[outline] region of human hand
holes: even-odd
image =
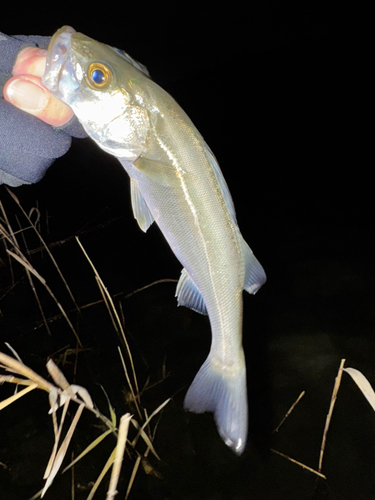
[[[44,73],[46,58],[46,50],[35,47],[25,47],[18,55],[12,71],[13,76],[5,83],[3,90],[4,99],[19,108],[39,118],[48,124],[58,127],[68,122],[73,115],[73,111],[69,106],[55,98],[41,83],[41,79]]]
[[[24,184],[32,184],[38,182],[44,175],[53,162],[68,151],[73,137],[83,138],[87,136],[82,127],[68,106],[56,100],[41,84],[41,77],[44,71],[46,53],[42,49],[47,48],[50,38],[36,35],[30,36],[10,36],[0,33],[0,91],[4,88],[5,92],[0,92],[0,184],[7,184],[14,187]]]

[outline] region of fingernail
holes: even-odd
[[[31,82],[27,80],[20,79],[16,79],[7,86],[6,93],[11,103],[23,110],[30,113],[31,112],[35,113],[43,110],[46,106],[48,102],[48,98],[47,91]]]

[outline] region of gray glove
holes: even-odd
[[[71,136],[82,138],[87,135],[74,115],[63,127],[56,128],[25,112],[15,107],[3,99],[2,89],[7,80],[12,76],[12,69],[18,53],[24,48],[30,46],[36,46],[44,49],[48,47],[50,37],[34,36],[8,36],[0,33],[0,171],[0,184],[4,183],[14,187],[19,185],[36,183],[42,178],[55,159],[63,155],[69,150],[71,143]]]

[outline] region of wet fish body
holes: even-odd
[[[248,418],[245,361],[242,345],[242,290],[255,293],[266,279],[263,269],[242,236],[237,224],[234,207],[228,188],[215,157],[190,119],[171,96],[150,79],[146,69],[127,54],[100,43],[68,27],[64,27],[53,36],[48,50],[46,71],[42,81],[55,96],[70,105],[87,132],[104,150],[117,157],[130,176],[133,214],[144,232],[155,220],[183,268],[176,292],[179,305],[184,305],[209,316],[212,332],[212,342],[209,355],[197,374],[186,395],[185,406],[188,410],[199,413],[206,411],[213,412],[219,432],[226,444],[239,454],[243,452],[246,443]]]

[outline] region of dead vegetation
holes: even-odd
[[[27,224],[26,227],[13,228],[0,200],[0,238],[9,262],[2,264],[10,270],[11,284],[2,293],[9,293],[15,285],[14,266],[22,266],[35,298],[43,324],[48,335],[53,335],[49,324],[58,319],[63,319],[76,347],[63,349],[64,357],[69,352],[76,357],[78,351],[85,348],[72,319],[73,314],[79,315],[82,311],[100,303],[105,305],[113,328],[122,339],[124,348],[118,348],[132,409],[118,417],[108,398],[108,408],[107,415],[99,411],[86,389],[74,383],[69,383],[58,366],[51,358],[46,365],[51,382],[38,374],[22,362],[22,352],[15,352],[11,345],[3,345],[0,350],[9,349],[10,355],[0,351],[0,384],[13,384],[15,388],[14,395],[0,401],[0,411],[5,409],[36,389],[45,391],[48,395],[54,440],[51,444],[51,452],[44,476],[44,487],[29,500],[45,496],[53,481],[58,480],[58,474],[74,469],[75,465],[110,436],[116,441],[98,478],[93,478],[93,485],[87,499],[92,500],[106,474],[112,472],[107,491],[107,500],[113,499],[117,492],[117,483],[121,474],[121,465],[124,459],[132,462],[132,472],[128,483],[125,499],[129,496],[137,474],[142,467],[145,472],[159,476],[147,458],[149,454],[160,460],[154,445],[154,440],[162,410],[169,401],[165,400],[149,414],[142,402],[142,394],[145,388],[140,389],[136,370],[124,327],[123,313],[116,305],[79,238],[76,236],[76,242],[91,269],[102,298],[86,304],[78,304],[51,251],[51,245],[46,244],[37,228],[41,217],[36,208],[27,214],[14,194],[7,190]],[[357,385],[375,411],[375,394],[365,375],[353,368],[346,368],[342,359],[335,382],[320,445],[319,461],[316,467],[306,465],[279,450],[271,449],[273,453],[325,480],[327,476],[323,472],[323,459],[335,404],[338,395],[343,372],[348,373]],[[39,243],[38,251],[44,251],[55,268],[70,298],[70,308],[63,307],[57,295],[31,261],[30,256],[36,253],[35,248],[29,248],[26,234],[32,231]],[[105,430],[62,470],[63,461],[68,458],[68,451],[74,433],[79,433],[79,421],[84,410],[93,414],[102,424]],[[42,286],[55,304],[56,314],[47,316],[35,282]],[[286,419],[298,410],[298,405],[305,394],[303,390],[274,431],[279,432]],[[176,280],[158,280],[122,297],[125,298],[165,281]],[[162,380],[169,375],[164,364],[162,370]],[[147,389],[161,382],[147,382]],[[74,484],[72,484],[72,500],[74,500]],[[129,438],[129,426],[133,431]],[[7,466],[0,461],[0,466]]]
[[[101,472],[93,484],[87,500],[92,499],[106,474],[112,467],[112,472],[106,498],[112,500],[117,493],[117,485],[121,472],[121,466],[125,452],[128,460],[133,460],[133,470],[128,484],[125,499],[129,496],[134,481],[142,461],[152,469],[146,457],[151,453],[158,461],[160,459],[153,445],[158,422],[162,410],[170,400],[163,401],[150,415],[142,404],[140,391],[132,356],[121,320],[112,298],[80,241],[76,238],[78,244],[94,274],[102,299],[91,304],[84,304],[85,308],[100,303],[104,303],[111,320],[112,326],[122,338],[125,352],[118,348],[132,404],[136,411],[134,416],[127,412],[119,418],[107,397],[109,418],[100,412],[95,405],[86,389],[76,384],[70,384],[51,357],[45,366],[53,383],[38,374],[23,363],[20,355],[8,344],[2,346],[9,349],[12,356],[0,351],[0,385],[5,383],[15,385],[15,390],[12,396],[0,401],[0,410],[4,410],[35,389],[44,390],[48,395],[51,419],[54,435],[54,443],[51,443],[51,452],[44,476],[45,483],[43,489],[36,493],[31,500],[43,498],[60,471],[74,433],[79,431],[77,427],[84,409],[92,413],[102,422],[105,429],[85,450],[63,469],[63,473],[70,469],[109,436],[114,436],[116,443]],[[52,335],[50,327],[51,318],[47,317],[35,283],[35,279],[41,284],[55,303],[58,313],[52,320],[63,317],[76,342],[75,355],[83,346],[77,330],[70,318],[72,312],[80,312],[80,307],[77,303],[71,290],[49,248],[38,230],[39,214],[36,209],[27,214],[23,209],[16,196],[7,188],[8,192],[28,223],[28,227],[13,230],[0,200],[1,219],[0,226],[0,236],[9,260],[8,264],[11,271],[12,282],[6,293],[14,287],[14,277],[13,266],[19,264],[23,267],[36,300],[47,334]],[[73,309],[66,311],[45,279],[32,264],[28,256],[30,252],[24,232],[30,231],[34,232],[44,250],[55,267],[59,276],[67,291],[73,305]],[[77,406],[67,428],[68,410],[73,403]],[[130,424],[134,429],[134,436],[130,439],[128,433]],[[139,442],[144,442],[140,452]],[[31,220],[36,213],[36,222]],[[167,374],[164,366],[163,373]]]

